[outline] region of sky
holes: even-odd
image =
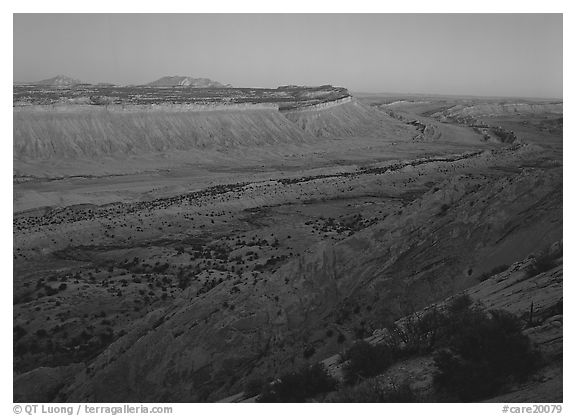
[[[375,92],[562,98],[562,35],[562,14],[152,14],[13,14],[13,81],[36,81],[62,74],[88,82],[110,82],[124,85],[146,83],[167,75],[182,75],[208,78],[238,87],[274,87],[287,84],[308,85],[333,84],[357,92]]]

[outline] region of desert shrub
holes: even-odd
[[[19,325],[15,325],[13,328],[13,336],[15,341],[19,340],[21,338],[27,334],[27,332],[24,328]]]
[[[54,288],[50,286],[45,286],[46,297],[47,296],[52,296],[58,293],[58,289]]]
[[[191,282],[191,281],[190,277],[185,275],[182,273],[180,274],[179,274],[177,278],[178,280],[178,287],[183,290],[190,286]]]
[[[514,142],[517,138],[517,137],[513,131],[506,130],[500,127],[493,127],[489,130],[495,135],[504,143],[514,143]]]
[[[347,384],[354,384],[364,379],[372,377],[382,373],[394,363],[407,357],[428,354],[440,348],[448,345],[454,334],[458,332],[464,323],[479,319],[477,315],[483,315],[479,308],[473,306],[473,301],[467,296],[457,296],[448,304],[445,313],[434,308],[422,314],[409,317],[401,324],[390,326],[389,331],[390,336],[380,343],[373,345],[363,341],[356,342],[343,356],[343,360],[347,361],[343,369],[344,373],[344,379]]]
[[[448,204],[442,204],[439,211],[437,215],[440,216],[445,216],[450,207]]]
[[[414,355],[419,355],[431,352],[437,345],[445,331],[446,323],[446,317],[435,308],[422,314],[410,317],[401,325],[394,325],[389,329],[392,336],[386,342],[391,349],[396,350],[396,355],[404,357]]]
[[[314,347],[313,346],[309,346],[305,348],[303,352],[303,357],[306,359],[308,359],[314,355],[315,353],[316,352]]]
[[[152,271],[156,273],[164,273],[170,267],[168,263],[165,263],[161,265],[157,263],[156,265],[152,267]]]
[[[35,333],[37,337],[42,338],[49,336],[46,330],[47,329],[42,328],[40,329],[38,329]]]
[[[440,350],[434,357],[438,372],[433,380],[437,390],[460,401],[471,401],[480,400],[497,394],[508,381],[525,379],[537,366],[540,356],[532,349],[529,339],[523,334],[521,321],[515,316],[507,312],[497,310],[484,313],[478,309],[469,308],[462,313],[450,316],[454,318],[458,316],[458,321],[454,323],[447,349]]]
[[[379,344],[373,345],[363,341],[356,342],[342,357],[347,361],[344,367],[344,380],[348,386],[338,392],[338,401],[358,401],[367,402],[390,401],[412,401],[411,391],[403,387],[384,393],[379,385],[369,383],[371,377],[381,374],[395,362],[411,356],[435,353],[435,363],[439,371],[433,380],[438,394],[450,400],[469,401],[479,400],[495,395],[510,381],[522,381],[536,369],[539,363],[539,355],[532,347],[528,337],[522,334],[523,322],[514,315],[502,310],[486,311],[481,304],[476,304],[467,294],[454,297],[443,309],[432,309],[422,314],[413,316],[389,329],[389,336]],[[359,399],[352,399],[355,394]],[[352,388],[355,383],[358,389]]]
[[[411,403],[419,401],[417,396],[411,388],[409,383],[406,382],[398,385],[394,384],[385,389],[384,390],[380,402],[393,403]]]
[[[461,332],[469,326],[475,326],[479,322],[484,321],[486,316],[482,305],[473,303],[475,302],[467,295],[458,295],[451,299],[447,305],[444,314],[444,321],[442,331],[441,340],[437,346],[440,347],[446,347],[450,345],[454,336],[458,336]]]
[[[390,366],[394,361],[396,352],[389,345],[383,344],[372,345],[364,341],[358,341],[345,353],[343,358],[347,361],[343,369],[344,373],[344,379],[347,384],[354,384],[360,380],[380,374]]]
[[[378,380],[373,378],[364,381],[356,385],[346,387],[338,391],[334,396],[330,398],[330,402],[349,403],[409,403],[418,401],[417,397],[407,382],[398,385],[394,384],[390,385],[384,385]]]
[[[337,381],[327,373],[326,369],[320,362],[310,367],[304,367],[298,371],[287,374],[281,377],[277,382],[267,385],[257,401],[260,402],[303,402],[307,399],[322,393],[326,393],[335,389],[337,385]]]
[[[20,342],[14,345],[14,356],[21,356],[25,354],[29,351],[28,347],[25,343],[21,342]]]
[[[468,295],[460,295],[453,298],[446,306],[445,310],[440,310],[435,307],[423,313],[410,316],[400,324],[394,324],[389,328],[390,336],[385,342],[391,350],[395,351],[395,356],[400,358],[431,353],[440,347],[446,346],[453,334],[458,331],[463,321],[473,320],[478,313],[482,314],[481,309],[473,304],[473,300]]]
[[[466,312],[470,311],[472,307],[474,302],[469,295],[457,295],[452,298],[449,302],[446,307],[447,312],[451,315],[455,316],[462,312]]]

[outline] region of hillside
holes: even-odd
[[[301,143],[312,138],[280,114],[274,106],[255,105],[237,106],[231,105],[219,107],[201,107],[191,108],[179,106],[154,107],[138,106],[127,108],[73,106],[52,108],[26,107],[14,110],[14,158],[22,160],[60,158],[94,159],[104,156],[116,156],[204,148],[216,149],[279,143]]]
[[[118,157],[197,149],[229,150],[235,147],[251,147],[265,145],[312,142],[314,138],[368,136],[374,136],[390,141],[408,140],[416,134],[416,128],[389,117],[384,113],[361,104],[350,98],[305,106],[295,110],[280,111],[276,103],[218,104],[103,105],[72,104],[19,106],[14,108],[13,117],[14,122],[13,155],[16,160],[26,161],[55,159],[95,159],[104,156]]]
[[[383,135],[392,135],[398,132],[398,128],[401,124],[384,113],[364,105],[360,103],[351,97],[347,97],[337,100],[303,107],[296,109],[283,111],[284,116],[293,122],[303,130],[317,137],[345,137]]]
[[[546,249],[542,255],[551,258],[548,265],[535,269],[538,260],[531,256],[513,264],[504,270],[489,274],[485,280],[461,293],[489,311],[504,311],[518,318],[523,334],[527,337],[541,357],[542,362],[534,375],[524,382],[507,383],[503,392],[485,400],[489,402],[520,402],[524,403],[543,402],[558,403],[563,401],[562,381],[563,331],[563,295],[562,291],[563,273],[562,242],[557,242]],[[414,395],[411,400],[421,400],[434,401],[440,398],[434,382],[435,377],[438,372],[433,354],[424,352],[399,360],[373,379],[362,382],[357,390],[376,384],[384,391],[399,385],[409,386]],[[389,328],[415,328],[414,322],[446,308],[458,296],[452,296],[397,321],[392,326],[376,330],[373,335],[364,339],[373,346],[389,343],[394,334]],[[335,355],[322,361],[330,373],[337,378],[342,379],[347,361],[340,355]],[[333,393],[326,398],[327,401],[337,401],[338,395]],[[430,341],[430,332],[422,340]],[[246,394],[233,400],[247,399]]]
[[[61,391],[60,401],[136,401],[140,400],[195,401],[216,400],[241,389],[247,379],[277,375],[311,360],[328,357],[356,338],[365,336],[405,315],[474,285],[482,275],[500,264],[510,264],[561,238],[562,224],[556,221],[561,212],[561,168],[507,173],[499,177],[489,174],[500,166],[520,165],[539,152],[525,148],[456,156],[442,160],[425,160],[357,174],[246,187],[240,185],[208,193],[105,208],[114,214],[112,221],[125,226],[136,224],[147,232],[146,244],[133,249],[111,244],[106,227],[97,252],[89,247],[97,229],[83,229],[94,214],[105,220],[108,212],[89,207],[46,214],[45,219],[18,222],[25,229],[15,243],[26,256],[37,256],[34,245],[40,244],[49,225],[71,217],[73,222],[57,230],[73,233],[76,249],[68,249],[70,241],[54,242],[51,250],[62,250],[57,258],[90,260],[135,272],[147,270],[127,263],[135,256],[179,267],[190,252],[177,249],[180,244],[196,245],[195,239],[183,244],[177,230],[191,226],[187,216],[198,210],[241,212],[226,218],[244,229],[235,241],[222,236],[210,243],[214,254],[207,253],[211,267],[198,273],[189,287],[170,303],[160,303],[147,314],[122,325],[124,335],[118,337]],[[294,209],[281,203],[301,198],[310,202],[297,208],[310,210],[308,214],[346,209],[346,200],[322,200],[323,196],[340,194],[344,190],[359,203],[362,213],[360,221],[351,213],[331,218],[318,217],[312,224],[306,217],[290,215]],[[174,237],[132,219],[140,211],[160,216],[172,224]],[[246,249],[237,249],[251,240],[259,243],[246,246],[259,253],[257,261]],[[103,289],[86,293],[82,302],[86,305]],[[421,177],[435,181],[436,187],[424,188]],[[132,298],[130,284],[123,290],[125,302]],[[270,249],[274,254],[267,263],[260,260]],[[327,235],[319,242],[314,230],[320,230]],[[284,243],[276,247],[271,234]],[[225,225],[218,218],[214,231]],[[121,281],[121,272],[109,282]],[[329,328],[335,336],[326,336]]]
[[[433,353],[435,344],[447,348],[442,343],[444,325],[458,325],[458,318],[470,312],[462,302],[458,312],[449,313],[458,303],[467,298],[473,309],[479,308],[497,316],[506,316],[520,326],[519,331],[539,356],[539,364],[530,378],[521,382],[506,381],[499,391],[483,401],[494,402],[543,402],[558,403],[563,401],[562,380],[563,332],[563,296],[562,291],[563,273],[562,242],[556,242],[542,252],[540,259],[530,256],[509,266],[504,266],[485,275],[481,282],[464,291],[405,316],[384,328],[375,329],[372,335],[356,342],[356,346],[363,345],[364,353],[387,352],[394,348],[404,352],[379,370],[372,370],[380,364],[376,355],[362,362],[358,356],[350,355],[353,348],[320,361],[328,374],[339,382],[339,390],[315,396],[315,401],[340,402],[358,402],[381,401],[389,394],[392,401],[411,402],[453,401],[439,390],[437,351]],[[253,388],[222,400],[222,402],[252,402],[262,399]],[[369,373],[350,386],[351,368]],[[492,344],[493,353],[507,354],[506,347]],[[479,382],[469,393],[482,397],[481,386]],[[468,372],[467,379],[473,379],[478,375]],[[503,357],[491,356],[495,363]],[[460,333],[466,333],[466,328],[458,328]],[[458,386],[453,386],[454,391],[458,393]],[[302,379],[304,383],[313,381]],[[352,360],[356,367],[351,367]],[[547,259],[544,266],[543,258]]]
[[[55,77],[31,83],[31,84],[41,86],[45,86],[63,88],[71,87],[82,83],[82,81],[63,75],[57,75]]]

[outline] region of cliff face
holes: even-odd
[[[339,100],[308,106],[293,110],[283,111],[284,115],[305,131],[317,137],[342,137],[365,136],[384,136],[396,134],[404,128],[401,123],[382,112],[360,103],[352,97],[346,97]]]
[[[347,137],[360,136],[385,137],[396,140],[411,137],[406,126],[382,112],[360,104],[344,88],[331,86],[309,87],[290,86],[273,89],[220,88],[205,80],[186,77],[165,77],[147,87],[116,87],[104,88],[80,86],[76,88],[59,90],[29,86],[14,87],[13,114],[14,125],[13,154],[15,160],[30,162],[37,160],[68,159],[95,159],[107,156],[118,158],[126,156],[195,149],[224,149],[265,145],[302,143],[318,137]],[[207,88],[160,88],[175,83],[179,86],[194,86],[197,80]]]
[[[55,158],[76,159],[91,159],[106,156],[121,157],[125,155],[131,155],[195,149],[227,149],[239,146],[254,146],[282,143],[286,144],[312,141],[316,137],[335,137],[376,136],[397,140],[409,136],[407,126],[379,111],[363,105],[350,97],[303,107],[295,110],[280,111],[277,103],[244,104],[169,104],[133,105],[36,105],[13,107],[14,130],[13,151],[15,160],[47,160]]]
[[[288,143],[302,143],[312,138],[280,114],[274,105],[261,104],[256,105],[205,106],[193,105],[131,106],[32,106],[13,110],[14,128],[13,153],[16,160],[43,160],[55,158],[89,159],[104,156],[116,156],[202,148],[211,148],[259,145],[281,142]]]

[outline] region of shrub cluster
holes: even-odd
[[[406,383],[396,386],[382,385],[376,377],[385,372],[391,365],[407,357],[432,354],[438,371],[434,377],[434,388],[440,398],[455,401],[473,401],[487,398],[499,393],[508,382],[523,380],[540,365],[540,356],[532,347],[528,337],[522,333],[524,326],[521,320],[513,314],[500,310],[486,311],[467,296],[457,296],[443,310],[434,308],[419,316],[414,316],[389,329],[389,336],[382,342],[374,345],[362,340],[355,343],[343,355],[344,384],[332,397],[332,401],[345,402],[417,402],[417,397]],[[258,402],[303,402],[317,395],[337,390],[338,382],[329,375],[323,365],[319,363],[282,376],[274,383],[263,383]],[[255,389],[251,385],[254,395],[259,386]]]
[[[344,381],[348,384],[354,384],[361,380],[380,374],[386,370],[397,358],[398,353],[397,349],[393,348],[386,344],[377,344],[373,345],[363,340],[357,342],[344,354],[343,359],[347,362],[343,368],[344,374]]]
[[[399,384],[385,385],[375,378],[363,381],[356,385],[343,388],[328,401],[342,403],[410,403],[419,401],[418,397],[407,382]]]
[[[320,362],[312,366],[303,367],[299,371],[286,374],[275,382],[265,386],[263,391],[257,400],[259,402],[303,402],[310,398],[322,393],[330,392],[335,389],[337,385],[337,381],[327,373],[326,369]]]
[[[453,400],[470,401],[486,398],[498,393],[508,381],[521,381],[536,369],[540,361],[539,354],[533,349],[528,337],[522,334],[523,324],[519,318],[505,311],[499,310],[486,311],[479,305],[475,305],[469,296],[458,296],[453,299],[444,310],[433,309],[421,315],[409,318],[401,325],[395,325],[390,330],[390,336],[381,344],[371,345],[364,341],[356,342],[343,357],[347,362],[344,368],[345,382],[350,385],[382,373],[395,362],[408,357],[433,353],[438,371],[434,381],[436,389],[442,394]]]
[[[467,402],[479,400],[493,396],[501,391],[503,386],[510,381],[522,381],[538,367],[540,356],[532,347],[528,338],[523,334],[521,321],[515,316],[505,311],[495,310],[486,313],[478,309],[469,310],[456,321],[448,347],[438,351],[435,356],[435,363],[438,369],[434,382],[438,391],[447,394],[450,400],[454,399]]]

